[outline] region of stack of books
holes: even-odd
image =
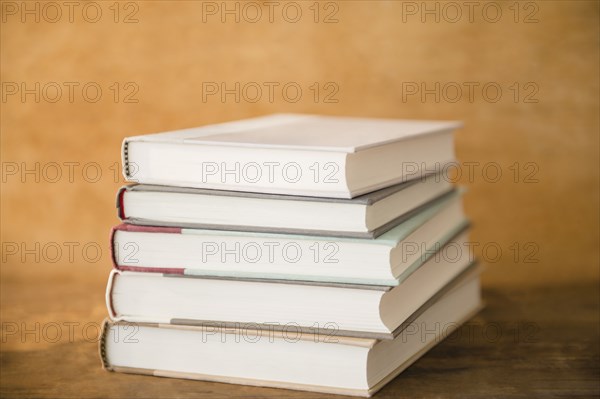
[[[126,138],[122,150],[125,177],[137,183],[122,188],[117,195],[118,214],[122,221],[111,233],[114,267],[109,279],[106,297],[110,318],[104,325],[99,349],[104,368],[113,371],[363,396],[369,397],[478,311],[481,305],[479,271],[469,252],[468,222],[462,210],[461,195],[444,174],[448,165],[454,163],[453,134],[459,123],[280,114],[199,128]]]

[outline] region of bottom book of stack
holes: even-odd
[[[345,329],[336,327],[336,323],[310,328],[301,328],[295,323],[288,324],[203,322],[197,325],[177,324],[174,319],[169,323],[160,323],[121,321],[105,321],[100,342],[100,353],[104,368],[111,371],[159,376],[292,389],[359,396],[371,396],[477,312],[481,306],[479,268],[475,263],[465,268],[440,290],[421,305],[386,339],[378,339],[368,334],[348,334]]]

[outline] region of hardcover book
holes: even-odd
[[[194,325],[219,322],[225,327],[237,323],[258,323],[275,327],[292,324],[304,329],[322,329],[333,323],[344,335],[390,339],[396,335],[399,327],[416,310],[454,281],[459,274],[474,268],[472,256],[466,249],[457,253],[457,248],[464,248],[467,237],[466,231],[431,257],[398,286],[392,287],[353,284],[293,282],[288,280],[261,280],[209,278],[153,273],[113,271],[107,287],[107,305],[113,319],[118,320]]]
[[[111,240],[115,267],[120,270],[129,271],[157,272],[186,275],[243,278],[280,279],[396,286],[425,261],[427,257],[438,250],[468,225],[462,208],[461,195],[456,191],[435,201],[376,239],[349,238],[210,230],[169,227],[140,226],[125,224],[115,227]]]
[[[462,276],[454,287],[416,311],[402,327],[394,339],[382,340],[343,336],[334,324],[327,332],[304,332],[291,325],[282,331],[261,327],[254,324],[223,328],[218,326],[183,326],[155,323],[105,322],[99,346],[103,367],[109,371],[201,380],[359,396],[371,396],[477,312],[481,306],[479,276],[471,273]]]
[[[453,131],[462,125],[457,122],[380,119],[284,114],[276,114],[262,117],[171,132],[130,137],[123,141],[122,152],[125,178],[136,183],[249,192],[339,198],[351,198],[412,179],[437,170],[454,160]]]
[[[346,237],[374,238],[388,231],[432,201],[453,190],[451,183],[438,173],[420,179],[416,179],[351,199],[339,199],[268,194],[148,185],[131,185],[121,188],[117,196],[118,215],[124,222],[137,225],[168,226],[191,228],[314,235]]]

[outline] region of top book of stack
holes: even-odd
[[[125,177],[130,181],[145,184],[276,194],[337,198],[351,198],[438,171],[446,165],[454,161],[453,133],[461,122],[377,119],[284,114],[266,116],[220,124],[163,133],[131,137],[124,139],[122,151]]]

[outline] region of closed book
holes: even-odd
[[[315,235],[345,237],[375,238],[388,231],[432,201],[452,191],[452,184],[440,174],[433,174],[420,179],[416,179],[350,199],[343,199],[281,195],[136,184],[125,186],[120,189],[117,196],[118,216],[126,223],[139,225],[166,226],[207,229]]]
[[[327,329],[333,327],[349,336],[372,337],[391,340],[397,333],[397,329],[419,308],[449,286],[462,273],[474,267],[472,256],[467,250],[458,251],[468,241],[465,231],[432,256],[399,285],[392,287],[356,284],[295,282],[290,280],[273,280],[195,277],[169,274],[113,271],[109,280],[106,293],[107,305],[113,319],[119,320],[193,325],[197,324],[218,323],[227,326],[238,323],[257,323],[278,328],[291,324],[303,329]]]
[[[359,396],[371,396],[476,313],[481,307],[479,275],[473,273],[463,274],[452,288],[420,308],[401,328],[396,337],[390,340],[349,337],[334,329],[326,332],[301,330],[292,325],[283,330],[275,330],[266,326],[250,325],[234,327],[203,326],[185,326],[157,323],[106,322],[102,331],[99,346],[103,367],[110,371],[166,377],[191,379]]]
[[[375,239],[351,238],[195,229],[175,227],[140,226],[128,224],[122,224],[114,228],[111,240],[115,267],[123,271],[157,272],[195,276],[208,276],[242,278],[277,279],[379,285],[397,285],[429,257],[468,225],[462,207],[460,192],[453,192],[433,202]]]
[[[318,197],[351,198],[421,176],[432,171],[439,171],[450,162],[454,162],[453,131],[462,125],[457,122],[383,119],[283,114],[267,116],[226,123],[170,132],[129,137],[123,141],[122,152],[125,177],[130,181],[145,184]]]

